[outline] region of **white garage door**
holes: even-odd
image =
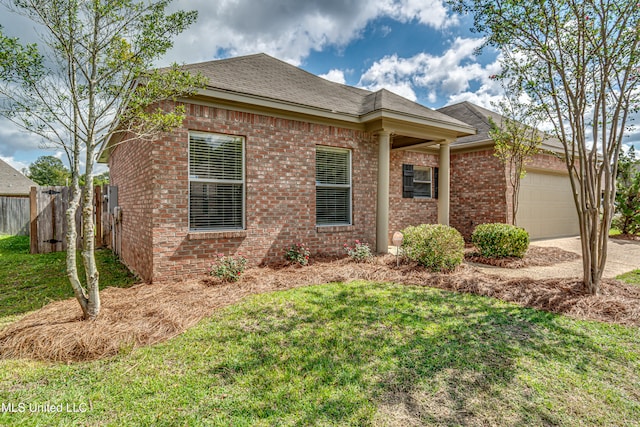
[[[532,239],[541,238],[548,238],[577,235],[579,234],[579,228],[577,215],[572,195],[569,177],[565,175],[546,174],[537,172],[528,172],[521,182],[519,201],[519,207],[517,215],[517,225],[526,229]]]

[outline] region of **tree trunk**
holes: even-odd
[[[99,275],[95,259],[94,197],[93,184],[93,167],[92,160],[94,151],[89,148],[87,150],[86,176],[85,183],[83,190],[83,204],[82,208],[83,230],[83,245],[82,256],[85,269],[88,295],[88,300],[86,318],[92,320],[96,319],[100,313],[101,305],[99,290]]]
[[[66,261],[66,266],[67,276],[73,289],[74,294],[80,305],[85,319],[91,318],[90,313],[90,297],[83,286],[79,278],[77,267],[77,240],[76,215],[80,206],[81,198],[81,191],[79,183],[79,145],[75,136],[74,144],[73,167],[71,188],[72,196],[69,206],[66,212],[67,233],[65,237],[67,246]]]
[[[77,268],[77,247],[76,243],[77,239],[76,218],[76,214],[80,204],[81,195],[77,176],[72,179],[72,198],[66,213],[67,232],[65,237],[67,246],[66,259],[66,268],[67,276],[73,289],[74,294],[80,305],[83,313],[84,318],[88,318],[88,296],[80,281]]]
[[[513,225],[517,227],[517,215],[519,204],[519,193],[521,180],[520,173],[516,169],[516,174],[514,178],[513,186],[512,203],[512,209]]]
[[[82,220],[83,241],[82,256],[84,267],[86,273],[87,287],[89,298],[86,315],[87,319],[96,319],[100,313],[100,303],[99,280],[98,269],[96,265],[95,250],[95,236],[93,216],[93,178],[87,174],[86,183],[83,193]]]
[[[510,221],[511,225],[517,226],[517,215],[519,203],[519,193],[521,180],[520,177],[520,171],[523,169],[522,162],[515,158],[515,156],[511,156],[509,160],[506,164],[508,169],[507,172],[509,180],[509,186],[511,187],[506,189],[507,195],[510,191],[511,201]]]

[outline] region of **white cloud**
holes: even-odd
[[[38,151],[42,149],[42,139],[34,134],[24,131],[8,120],[0,116],[0,156],[11,157],[15,155],[17,151]]]
[[[329,73],[319,75],[319,77],[321,77],[327,80],[341,84],[345,84],[346,82],[345,78],[344,71],[337,69],[333,69],[328,72]]]
[[[490,75],[498,73],[500,66],[498,60],[484,66],[477,62],[474,54],[483,43],[484,39],[468,38],[456,38],[449,49],[439,56],[421,53],[409,58],[401,58],[396,55],[387,56],[376,62],[361,76],[359,85],[371,90],[386,88],[413,100],[416,99],[415,90],[421,88],[427,89],[427,100],[433,104],[440,96],[450,100],[459,99],[465,96],[477,95],[476,101],[483,100],[483,106],[492,96],[498,96],[501,91],[498,83],[490,79]],[[473,81],[480,85],[480,90],[472,93],[469,90]]]
[[[15,159],[11,157],[0,156],[0,160],[1,159],[10,165],[15,169],[21,172],[29,166],[29,164],[23,162]]]
[[[317,0],[313,1],[283,0],[257,1],[251,0],[221,0],[213,3],[208,0],[177,0],[174,5],[174,9],[199,10],[199,19],[188,31],[176,38],[174,48],[167,56],[171,61],[184,62],[195,62],[213,59],[223,51],[229,56],[235,56],[263,52],[279,58],[295,65],[300,65],[312,50],[320,51],[329,46],[342,47],[359,38],[369,22],[381,17],[388,17],[401,22],[416,21],[435,28],[445,28],[458,23],[458,18],[450,14],[443,0]]]
[[[424,68],[426,60],[430,55],[422,53],[410,58],[400,58],[396,55],[387,56],[376,62],[361,76],[359,85],[373,91],[385,88],[393,92],[415,101],[417,97],[412,87],[414,83],[412,78]]]
[[[0,158],[11,159],[6,161],[21,165],[21,168],[26,167],[40,156],[45,156],[50,155],[60,159],[68,166],[67,157],[62,149],[55,147],[48,143],[41,137],[33,133],[23,130],[13,123],[6,119],[0,117]],[[84,152],[82,152],[80,157],[82,166],[84,164]]]
[[[447,104],[448,105],[454,104],[466,101],[480,106],[491,110],[495,110],[494,104],[500,101],[503,97],[499,94],[493,94],[489,92],[485,91],[479,91],[477,92],[463,92],[449,97]]]
[[[383,37],[387,37],[392,32],[392,28],[388,26],[384,25],[376,30],[378,32],[383,35],[381,36]]]
[[[443,2],[439,0],[405,0],[401,1],[394,1],[384,7],[388,8],[385,11],[388,16],[401,21],[407,21],[416,20],[421,23],[436,28],[444,28],[455,25],[459,23],[458,17],[454,15],[450,15],[447,8]]]
[[[174,40],[175,46],[158,65],[165,65],[171,62],[193,62],[209,60],[224,56],[232,56],[263,52],[299,66],[311,52],[324,50],[328,47],[342,48],[362,37],[367,25],[379,18],[388,18],[404,23],[412,22],[438,29],[448,28],[459,23],[458,17],[448,12],[445,0],[268,0],[261,1],[248,0],[176,0],[171,6],[171,10],[197,10],[199,14],[197,22]],[[36,156],[52,153],[41,149],[41,140],[37,137],[17,131],[14,126],[0,119],[0,156],[13,157],[19,151],[21,157]],[[0,15],[0,25],[6,35],[19,38],[24,42],[37,42],[38,31],[29,20],[4,11]],[[385,84],[386,88],[411,99],[417,99],[410,81],[402,80]],[[341,77],[338,70],[332,70],[324,77],[343,83],[344,71]],[[390,27],[382,25],[379,30],[388,35]]]
[[[625,136],[623,140],[623,144],[630,147],[632,144],[635,148],[637,153],[640,154],[640,128],[634,124],[640,120],[640,114],[636,114],[636,119],[630,123],[630,128],[625,132]]]

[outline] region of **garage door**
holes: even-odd
[[[577,215],[571,191],[569,176],[549,174],[535,172],[528,172],[521,182],[519,205],[517,216],[517,224],[528,231],[532,239],[541,238],[548,238],[577,235],[579,234],[579,227]]]

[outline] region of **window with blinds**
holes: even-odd
[[[413,196],[417,198],[432,198],[432,168],[428,167],[424,167],[414,166],[413,187]]]
[[[316,225],[351,225],[351,152],[345,149],[317,146],[316,151]]]
[[[211,230],[235,230],[244,228],[244,138],[235,136],[193,132],[189,136],[189,221],[190,229],[202,231]]]

